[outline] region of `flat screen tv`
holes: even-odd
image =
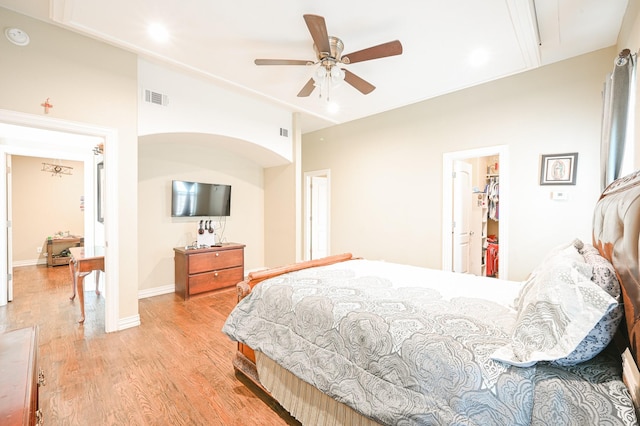
[[[173,180],[172,183],[172,202],[171,213],[173,217],[217,216],[230,216],[231,194],[231,186],[229,185],[182,181]]]

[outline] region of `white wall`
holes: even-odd
[[[140,59],[138,63],[138,75],[141,99],[138,109],[138,131],[140,136],[156,134],[166,134],[186,132],[227,136],[231,142],[224,145],[227,150],[243,155],[266,167],[283,165],[292,162],[292,117],[289,111],[236,90],[224,88],[218,83],[177,71]],[[142,101],[142,93],[146,89],[165,94],[169,97],[166,107]],[[280,135],[280,128],[286,129],[289,136],[284,137]]]
[[[523,279],[550,248],[578,237],[591,241],[591,212],[599,194],[598,177],[602,85],[616,51],[614,47],[368,118],[303,135],[302,172],[330,168],[332,177],[331,224],[332,253],[349,251],[359,256],[441,268],[442,165],[443,153],[508,144],[511,175],[500,177],[510,179],[511,198],[509,278],[517,280]],[[539,186],[539,164],[541,154],[579,152],[577,185],[562,187],[569,195],[569,201],[551,201],[549,186]]]

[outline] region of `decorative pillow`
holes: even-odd
[[[599,353],[611,342],[622,319],[624,314],[623,304],[621,302],[621,289],[613,266],[606,258],[602,257],[597,249],[589,244],[585,244],[579,250],[583,256],[586,263],[592,267],[592,281],[611,296],[618,304],[616,308],[612,309],[609,313],[604,315],[601,319],[574,351],[565,358],[554,361],[555,364],[562,365],[573,365],[590,359]]]
[[[562,250],[547,259],[543,269],[539,267],[524,286],[519,299],[518,317],[509,343],[495,351],[492,355],[493,359],[517,366],[530,366],[540,361],[548,361],[563,365],[570,365],[585,361],[601,351],[603,339],[599,337],[618,326],[613,324],[621,318],[620,305],[616,300],[592,281],[592,266],[583,261],[582,256],[576,258],[570,250],[577,252],[576,248],[571,245],[564,250],[565,257],[561,255]],[[589,335],[597,327],[597,336]],[[604,319],[603,324],[598,324]]]
[[[592,245],[586,243],[580,252],[583,256],[586,263],[592,266],[593,270],[593,275],[592,280],[603,289],[618,301],[621,302],[621,291],[614,267],[607,259],[600,255],[600,251]]]
[[[531,287],[529,284],[536,276],[543,272],[548,270],[556,263],[575,262],[584,263],[584,258],[579,251],[578,247],[582,248],[582,243],[578,238],[570,243],[560,245],[554,248],[547,254],[536,268],[532,271],[523,287],[522,287],[518,296],[514,301],[514,310],[521,311],[521,303],[526,293]]]
[[[549,264],[557,261],[560,259],[567,259],[579,261],[584,261],[580,251],[583,247],[582,240],[576,239],[571,242],[559,245],[551,250],[534,270],[532,273],[533,276],[537,272],[545,270],[549,265]]]

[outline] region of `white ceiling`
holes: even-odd
[[[261,0],[229,1],[209,0],[0,0],[0,6],[104,41],[138,53],[143,57],[161,60],[267,99],[301,114],[303,133],[364,117],[610,46],[616,42],[628,0],[394,0],[341,1]],[[397,39],[403,44],[403,55],[352,64],[345,67],[377,88],[365,96],[346,83],[332,91],[332,100],[339,104],[340,112],[331,114],[327,110],[327,104],[314,93],[306,99],[295,96],[311,76],[313,66],[256,66],[252,60],[259,58],[315,60],[312,40],[302,14],[317,14],[325,18],[329,34],[343,39],[345,54]],[[168,30],[171,36],[165,44],[155,42],[148,36],[147,27],[153,23],[162,23]],[[489,57],[484,65],[474,66],[469,60],[478,49],[484,50]]]

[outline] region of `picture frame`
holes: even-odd
[[[105,182],[104,163],[100,161],[97,165],[97,171],[96,175],[97,179],[97,188],[96,197],[97,203],[96,207],[97,221],[101,223],[104,223],[105,192],[104,189]]]
[[[540,185],[576,185],[578,153],[549,154],[541,156],[540,181]]]

